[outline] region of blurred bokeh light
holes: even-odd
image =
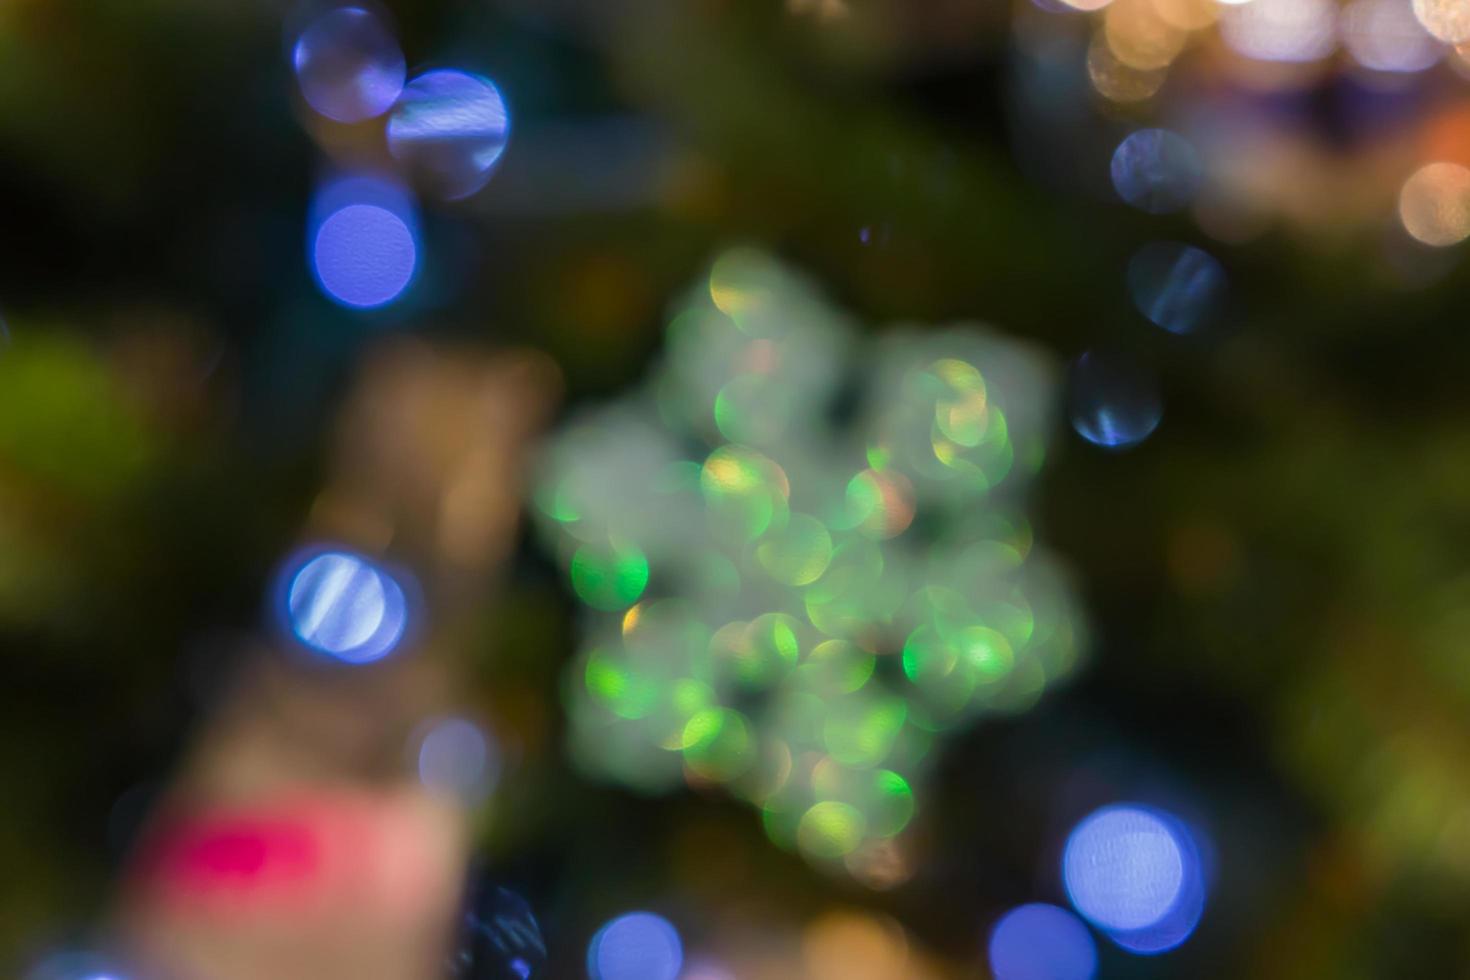
[[[1109,449],[1127,449],[1145,440],[1159,425],[1162,415],[1162,404],[1155,378],[1143,365],[1129,355],[1109,350],[1094,350],[1080,355],[1071,369],[1069,403],[1072,426],[1079,435],[1092,444]]]
[[[1179,134],[1163,129],[1144,129],[1132,133],[1119,144],[1112,158],[1111,174],[1114,187],[1121,198],[1138,209],[1155,214],[1175,212],[1187,207],[1196,197],[1203,177],[1203,164],[1195,148]]]
[[[1220,23],[1221,36],[1229,46],[1245,57],[1262,61],[1291,63],[1316,61],[1328,57],[1336,49],[1338,8],[1329,0],[1250,0],[1250,2],[1231,6],[1223,12]]]
[[[1399,216],[1406,231],[1415,239],[1428,246],[1445,247],[1459,243],[1470,235],[1470,169],[1457,163],[1439,162],[1429,164],[1416,171],[1405,181],[1399,196]]]
[[[1221,314],[1226,286],[1226,278],[1223,268],[1208,252],[1193,246],[1169,242],[1155,242],[1144,246],[1130,258],[1127,275],[1128,286],[1136,308],[1155,325],[1176,334],[1192,333]]]
[[[760,252],[738,248],[715,259],[708,283],[670,322],[668,359],[645,388],[589,418],[574,420],[550,446],[534,496],[537,516],[579,599],[604,617],[588,626],[569,699],[575,751],[583,766],[647,790],[718,784],[760,808],[767,837],[813,862],[874,882],[907,874],[892,843],[909,827],[933,739],[991,713],[1023,711],[1074,669],[1084,642],[1064,578],[1033,546],[1019,498],[1044,453],[1051,381],[1045,366],[1025,350],[976,330],[890,338],[870,354],[868,393],[848,432],[832,431],[827,411],[853,343],[848,325],[800,278]]]
[[[1176,947],[1191,935],[1203,911],[1206,871],[1192,835],[1179,820],[1158,810],[1130,804],[1116,804],[1097,810],[1079,823],[1068,837],[1062,859],[1062,876],[1069,898],[1078,912],[1131,952],[1152,954]]]
[[[310,551],[287,563],[284,573],[284,618],[292,636],[307,648],[345,663],[366,664],[386,657],[395,649],[407,629],[408,607],[406,594],[394,576],[365,557],[343,550]]]
[[[302,31],[293,48],[293,63],[303,97],[317,112],[339,122],[355,123],[383,114],[394,104],[405,83],[406,61],[392,33],[373,9],[346,4],[318,11]]]
[[[588,972],[592,980],[676,980],[683,966],[683,948],[678,932],[665,918],[649,912],[633,912],[615,918],[600,929],[589,944],[587,962]]]
[[[451,717],[433,722],[422,731],[417,748],[417,768],[420,781],[427,789],[473,804],[481,801],[492,792],[499,775],[499,760],[490,739],[480,727],[467,719]]]
[[[1031,903],[1010,910],[995,924],[990,933],[987,949],[990,968],[996,980],[1092,980],[1097,971],[1097,954],[1095,944],[1085,925],[1067,910],[1043,903]]]
[[[1463,0],[1091,0],[610,4],[571,0],[218,3],[0,3],[0,196],[6,204],[0,273],[0,783],[8,819],[0,840],[0,973],[27,979],[56,950],[120,947],[126,956],[56,960],[40,980],[454,975],[472,979],[921,980],[1009,976],[1450,977],[1470,975],[1470,780],[1462,505],[1467,477],[1462,374],[1470,217],[1470,14]],[[594,929],[617,909],[662,908],[684,934],[647,912]],[[559,395],[567,411],[525,458]]]
[[[1470,8],[1457,0],[1413,0],[1413,12],[1426,30],[1441,41],[1452,44],[1459,44],[1470,40]]]
[[[1390,72],[1423,72],[1438,62],[1445,52],[1443,46],[1426,32],[1415,17],[1411,0],[1354,0],[1342,9],[1341,32],[1343,44],[1358,63],[1369,69]]]
[[[451,200],[469,197],[487,184],[510,136],[510,120],[506,103],[498,87],[486,78],[459,70],[435,69],[409,80],[387,124],[388,146],[394,157],[438,196]]]
[[[382,307],[398,298],[412,284],[420,264],[416,209],[407,193],[393,182],[372,175],[336,179],[321,187],[313,201],[309,232],[309,258],[313,274],[322,291],[335,302],[346,307],[368,310]]]
[[[110,965],[105,957],[94,953],[66,952],[49,955],[23,976],[22,980],[128,980],[114,965]]]

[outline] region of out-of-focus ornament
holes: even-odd
[[[1047,364],[1033,351],[974,328],[922,334],[892,333],[866,351],[858,347],[851,325],[808,284],[764,254],[743,248],[723,254],[670,323],[664,360],[640,390],[571,424],[550,444],[534,494],[541,529],[590,613],[568,689],[574,755],[586,769],[643,789],[720,785],[760,808],[768,837],[824,866],[859,868],[909,825],[918,808],[915,789],[934,739],[987,715],[1023,710],[1073,669],[1082,651],[1081,621],[1064,574],[1034,543],[1024,515],[1025,487],[1044,459],[1053,388]]]

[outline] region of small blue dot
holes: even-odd
[[[330,214],[317,229],[312,251],[312,264],[318,283],[329,297],[346,306],[364,309],[380,307],[396,299],[413,279],[417,264],[417,247],[414,234],[402,217],[388,209],[374,204],[350,204]]]

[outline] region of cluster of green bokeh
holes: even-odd
[[[915,813],[914,789],[937,737],[984,714],[1022,710],[1073,668],[1084,644],[1065,576],[1036,547],[1021,507],[1027,479],[1042,463],[1053,385],[1042,359],[977,330],[897,331],[859,345],[856,331],[808,285],[762,253],[741,249],[724,254],[670,324],[665,357],[642,390],[571,423],[551,444],[536,484],[537,514],[588,611],[582,652],[567,682],[574,754],[587,769],[653,792],[681,781],[722,785],[761,808],[769,838],[818,862],[849,862],[903,831]]]

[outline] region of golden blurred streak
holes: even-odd
[[[1204,29],[1215,23],[1219,16],[1219,3],[1215,0],[1151,0],[1154,10],[1163,21],[1183,31],[1195,31]]]
[[[915,975],[909,960],[909,944],[902,927],[892,920],[857,911],[834,911],[826,914],[805,927],[802,943],[803,957],[810,980],[888,980]]]
[[[1096,91],[1105,98],[1117,103],[1130,103],[1141,102],[1151,98],[1159,91],[1168,75],[1163,71],[1144,71],[1120,62],[1110,48],[1106,38],[1099,32],[1090,44],[1087,59],[1087,67],[1090,79]]]
[[[1161,18],[1151,0],[1115,0],[1104,13],[1104,34],[1109,48],[1118,61],[1132,68],[1144,71],[1153,71],[1168,67],[1182,51],[1187,39],[1187,33]]]

